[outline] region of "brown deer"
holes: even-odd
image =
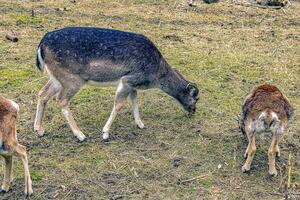
[[[5,167],[4,180],[1,188],[1,192],[6,192],[9,190],[12,179],[13,155],[18,156],[22,160],[24,168],[25,180],[25,188],[24,192],[25,198],[29,198],[33,192],[32,187],[32,183],[29,171],[27,154],[25,147],[19,144],[17,139],[16,126],[17,117],[18,117],[19,108],[18,104],[13,101],[0,96],[0,155],[4,157],[5,161]]]
[[[39,93],[34,129],[40,137],[44,134],[44,130],[41,125],[45,107],[49,99],[56,94],[58,95],[58,102],[67,121],[74,135],[81,141],[85,140],[85,136],[78,127],[69,108],[70,99],[86,84],[101,85],[113,84],[111,85],[117,85],[114,106],[110,115],[102,131],[104,140],[109,139],[109,131],[114,120],[117,114],[123,107],[128,96],[131,100],[135,122],[139,128],[143,128],[144,125],[140,117],[137,101],[137,89],[143,89],[158,88],[174,98],[180,103],[185,110],[192,114],[196,111],[196,103],[198,99],[198,89],[196,85],[188,81],[181,75],[171,68],[155,45],[146,37],[139,34],[109,29],[78,27],[70,27],[47,33],[41,41],[37,51],[37,67],[45,72],[49,77],[49,81]]]
[[[269,167],[269,174],[276,176],[277,172],[275,166],[275,160],[276,154],[280,157],[280,151],[278,145],[286,129],[293,112],[293,109],[290,104],[288,100],[280,91],[277,87],[269,84],[263,84],[254,88],[246,98],[243,105],[242,109],[243,115],[241,127],[242,132],[247,135],[248,141],[248,145],[244,155],[246,157],[246,161],[242,168],[242,171],[245,172],[249,171],[254,155],[256,151],[255,139],[255,135],[264,132],[272,132],[272,141],[268,151]]]

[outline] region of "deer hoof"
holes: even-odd
[[[109,133],[108,132],[104,132],[103,131],[102,136],[104,142],[108,142],[109,140]]]
[[[84,142],[86,140],[86,136],[82,133],[78,134],[76,136],[79,141],[80,142]]]
[[[1,188],[0,191],[0,193],[6,193],[8,191]]]
[[[242,168],[242,172],[244,173],[249,171],[250,170],[250,166],[248,166],[244,165]]]
[[[36,135],[40,137],[42,137],[44,135],[45,131],[42,129],[40,130],[35,130]]]
[[[140,120],[136,122],[136,123],[138,127],[138,128],[143,129],[145,127],[142,121]]]
[[[276,177],[277,175],[277,170],[275,169],[273,170],[269,170],[269,174],[272,176]]]
[[[29,199],[31,195],[31,193],[27,192],[25,192],[24,195],[24,199]]]

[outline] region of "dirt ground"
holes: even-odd
[[[27,147],[34,192],[32,199],[270,199],[300,199],[300,16],[300,2],[292,1],[290,8],[280,9],[267,9],[246,5],[241,5],[235,1],[225,1],[209,5],[197,0],[196,7],[188,6],[188,0],[117,0],[113,1],[95,0],[36,0],[8,1],[0,0],[0,94],[17,102],[21,107],[21,114],[18,125],[18,136],[20,143]],[[87,86],[72,100],[71,108],[79,126],[88,137],[88,142],[77,143],[54,99],[49,103],[44,120],[45,136],[40,138],[34,134],[33,129],[37,93],[47,81],[47,77],[35,68],[35,53],[40,40],[46,32],[67,26],[92,26],[118,29],[145,34],[155,43],[169,63],[178,70],[189,80],[197,83],[200,89],[200,98],[195,116],[190,119],[175,100],[158,90],[138,91],[141,116],[147,128],[140,130],[134,124],[129,103],[124,111],[116,119],[111,129],[112,144],[104,144],[101,139],[101,130],[112,108],[115,88]],[[247,144],[238,128],[236,118],[240,113],[243,99],[254,85],[265,82],[276,84],[290,100],[296,112],[281,144],[281,157],[277,159],[278,177],[268,176],[267,151],[271,138],[265,134],[257,136],[257,150],[250,173],[243,174],[241,168],[244,161],[243,155]],[[21,199],[23,191],[23,169],[20,160],[15,159],[14,172],[14,180],[10,192],[0,195],[0,199]],[[292,157],[291,187],[287,188],[287,165],[289,153]],[[5,39],[5,34],[14,34],[20,39],[15,43]],[[3,179],[3,168],[0,175]]]

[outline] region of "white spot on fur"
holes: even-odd
[[[12,106],[16,108],[19,113],[19,111],[20,109],[18,104],[15,102],[11,100],[8,100],[11,102]]]
[[[260,120],[265,119],[266,115],[266,112],[265,111],[261,113],[258,119]]]
[[[123,84],[122,80],[121,80],[118,85],[117,90],[116,92],[119,93],[123,88],[124,87]]]
[[[273,112],[271,112],[272,119],[277,120],[275,121],[279,121],[277,114]]]
[[[42,70],[43,68],[45,63],[44,62],[41,55],[41,51],[40,46],[37,51],[38,60],[39,60]]]
[[[91,85],[99,86],[103,86],[101,87],[106,86],[113,86],[117,85],[118,81],[112,82],[101,82],[91,81],[86,82]]]

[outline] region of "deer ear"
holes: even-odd
[[[192,83],[189,83],[186,88],[189,94],[194,97],[197,97],[198,93],[198,89],[196,84]]]

